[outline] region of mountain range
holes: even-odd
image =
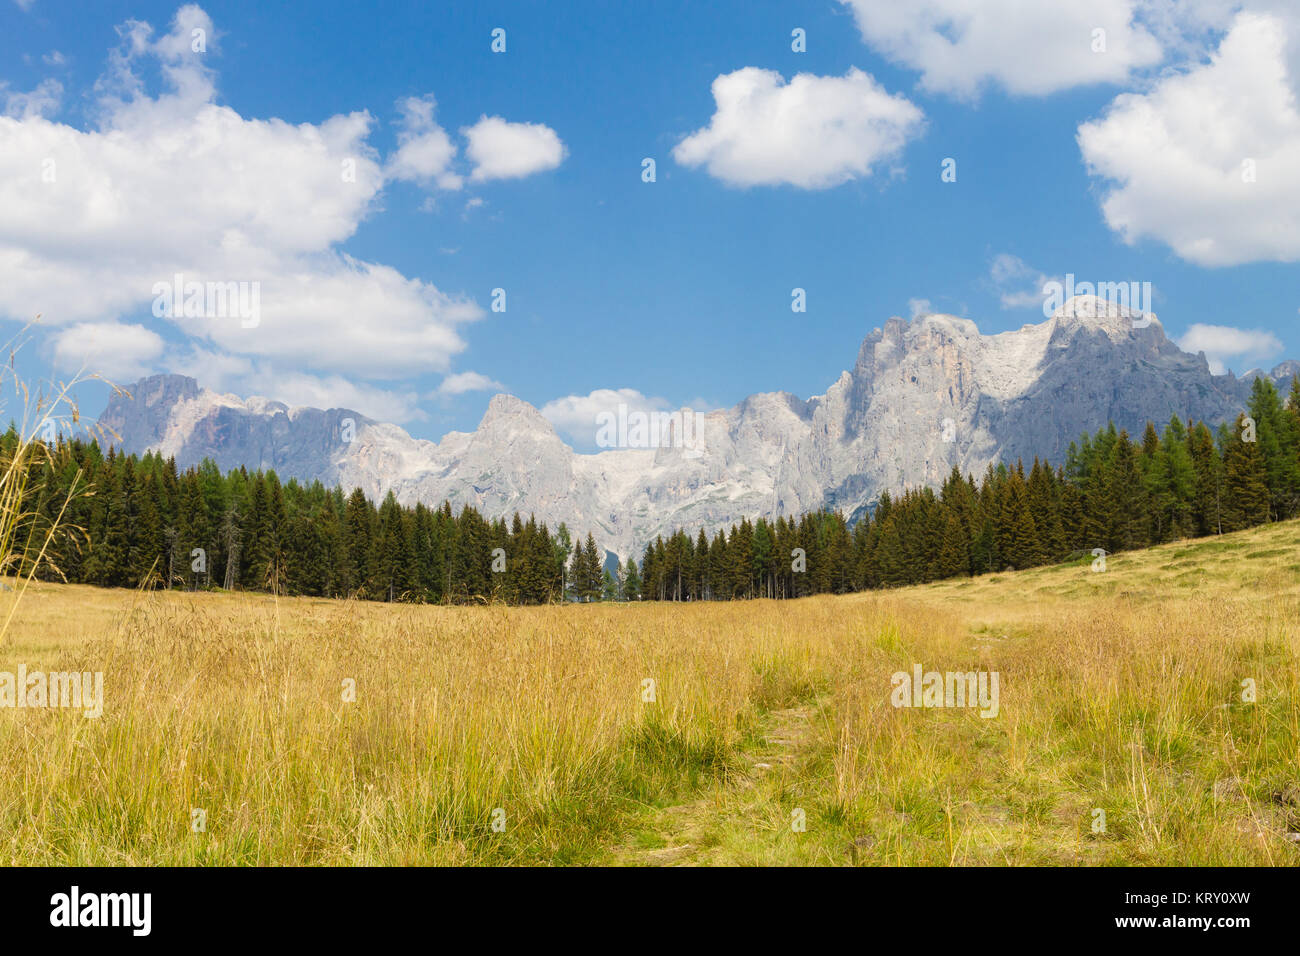
[[[1254,376],[1267,374],[1286,389],[1300,364],[1289,360],[1266,372],[1214,375],[1204,354],[1187,354],[1168,338],[1155,315],[1133,313],[1094,297],[1075,297],[1043,323],[993,335],[982,335],[972,320],[937,313],[889,320],[865,337],[854,363],[821,395],[803,399],[786,392],[755,393],[728,410],[683,414],[660,447],[621,447],[586,455],[572,450],[535,406],[508,394],[494,396],[475,432],[449,432],[439,443],[415,438],[396,425],[377,422],[349,409],[293,407],[264,398],[219,394],[182,375],[151,375],[111,398],[99,421],[107,442],[129,453],[159,452],[185,467],[211,457],[223,470],[241,467],[274,469],[282,477],[361,489],[377,501],[391,490],[402,503],[473,505],[487,517],[530,512],[553,528],[563,520],[574,533],[593,532],[602,547],[624,558],[677,528],[713,530],[746,517],[789,515],[827,506],[859,518],[883,492],[940,483],[954,465],[978,477],[990,463],[1044,457],[1059,464],[1071,441],[1112,421],[1136,434],[1148,420],[1163,423],[1176,413],[1185,420],[1226,421],[1244,410]]]

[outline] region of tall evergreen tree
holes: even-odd
[[[1236,531],[1267,521],[1270,513],[1271,500],[1266,463],[1258,441],[1249,441],[1249,432],[1244,414],[1238,416],[1235,429],[1227,438],[1224,449],[1224,486],[1223,531]]]

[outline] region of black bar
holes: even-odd
[[[669,943],[684,920],[719,938],[767,938],[786,933],[814,940],[838,927],[865,942],[879,929],[894,928],[920,943],[1012,939],[1022,933],[1047,934],[1054,940],[1124,939],[1186,942],[1195,936],[1230,946],[1258,930],[1279,935],[1292,925],[1296,871],[1285,869],[737,869],[733,870],[639,869],[366,869],[83,868],[0,870],[0,904],[7,943],[29,938],[91,944],[112,938],[127,943],[287,942],[296,945],[375,941],[375,934],[441,932],[456,926],[487,941],[518,933],[524,941],[596,939]],[[69,898],[74,884],[84,908],[87,896],[108,893],[149,893],[149,935],[136,936],[129,915],[142,916],[143,908],[125,910],[120,927],[52,926],[59,893]],[[1154,921],[1147,925],[1119,924],[1133,919]]]

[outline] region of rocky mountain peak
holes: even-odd
[[[561,442],[552,425],[534,405],[513,395],[502,393],[492,397],[478,427],[477,434],[494,434],[518,436],[527,436]]]
[[[940,483],[954,466],[978,475],[992,462],[1037,456],[1060,462],[1071,441],[1110,422],[1136,433],[1148,420],[1165,422],[1173,415],[1215,423],[1233,418],[1248,401],[1250,379],[1212,375],[1204,360],[1179,350],[1152,316],[1132,313],[1095,296],[1069,299],[1050,320],[987,336],[969,319],[934,313],[907,320],[894,316],[864,338],[853,370],[844,372],[822,395],[805,400],[784,392],[763,392],[694,420],[691,441],[680,448],[619,448],[595,454],[574,453],[535,406],[513,395],[496,395],[473,433],[449,433],[439,442],[416,440],[396,425],[381,425],[342,409],[289,408],[281,403],[219,395],[182,376],[152,376],[112,400],[101,419],[121,437],[113,442],[131,453],[153,449],[174,456],[182,467],[210,457],[221,467],[273,467],[283,476],[359,488],[376,498],[392,490],[403,503],[472,505],[491,518],[521,510],[554,527],[562,520],[577,533],[592,531],[603,546],[625,558],[677,528],[716,530],[744,518],[787,516],[822,507],[840,508],[852,518],[867,512],[882,491]],[[355,417],[358,434],[349,442],[342,437],[342,418]],[[1283,363],[1277,370],[1300,369],[1300,363]]]
[[[1057,329],[1075,329],[1080,328],[1101,330],[1116,340],[1140,329],[1155,329],[1163,338],[1163,327],[1154,313],[1134,308],[1093,295],[1076,295],[1062,304],[1054,313],[1051,320]]]

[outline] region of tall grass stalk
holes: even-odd
[[[62,537],[75,546],[85,531],[68,523],[66,517],[72,501],[92,493],[79,468],[51,517],[39,510],[47,486],[39,474],[55,465],[58,434],[80,427],[80,413],[71,392],[81,382],[98,376],[80,374],[69,381],[51,383],[50,389],[33,392],[15,370],[15,359],[23,343],[17,338],[6,346],[10,358],[0,371],[0,417],[5,413],[12,398],[21,408],[21,419],[14,422],[14,437],[0,448],[0,581],[11,576],[15,583],[6,593],[7,608],[0,626],[0,643],[6,643],[15,612],[33,579],[42,569],[61,576],[61,571],[51,557],[51,546]]]

